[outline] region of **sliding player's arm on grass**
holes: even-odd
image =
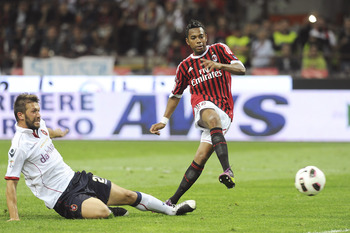
[[[17,206],[17,194],[16,190],[17,188],[18,180],[6,180],[7,184],[6,189],[6,196],[8,209],[10,217],[11,218],[7,221],[17,221],[21,220],[19,218]]]
[[[165,112],[162,119],[159,123],[153,124],[150,129],[150,132],[157,135],[160,135],[160,130],[164,128],[166,125],[171,116],[175,110],[181,98],[180,98],[173,96],[168,99],[168,100]]]

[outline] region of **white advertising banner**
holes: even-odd
[[[24,57],[23,62],[23,71],[24,75],[42,75],[40,76],[47,75],[113,75],[114,65],[115,58],[110,56],[82,56],[84,57],[75,58],[55,57],[43,59],[31,57]]]
[[[192,112],[190,104],[190,97],[188,93],[184,95],[168,124],[162,131],[160,136],[150,134],[149,129],[152,124],[159,121],[164,112],[168,97],[168,93],[162,92],[156,94],[128,92],[107,93],[103,92],[95,93],[38,93],[41,103],[41,114],[48,126],[54,128],[58,127],[71,129],[66,139],[130,140],[200,140],[200,131],[194,128]],[[286,141],[350,141],[350,91],[311,91],[302,90],[290,92],[239,92],[234,94],[235,106],[235,113],[234,120],[226,136],[228,141],[249,141],[253,140]],[[4,92],[0,94],[0,139],[9,139],[13,136],[15,123],[12,106],[16,96],[15,93]]]

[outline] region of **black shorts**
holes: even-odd
[[[67,188],[62,194],[55,205],[54,210],[62,216],[68,219],[78,219],[82,218],[81,208],[82,202],[89,198],[94,197],[100,199],[103,203],[107,204],[110,195],[111,185],[111,181],[94,175],[91,173],[87,173],[84,171],[80,172],[76,172],[74,176],[69,184]]]

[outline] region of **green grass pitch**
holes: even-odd
[[[218,180],[218,176],[221,172],[219,161],[214,153],[209,160],[201,176],[196,183],[180,200],[193,199],[197,201],[197,208],[194,212],[184,216],[167,216],[159,214],[139,211],[129,206],[125,206],[131,214],[127,217],[96,220],[67,220],[45,207],[43,202],[36,198],[25,185],[23,177],[17,186],[20,222],[6,222],[8,217],[5,193],[5,180],[1,178],[1,199],[0,232],[192,232],[332,232],[350,232],[350,143],[264,142],[228,142],[230,161],[235,173],[237,185],[233,190],[227,190]],[[174,193],[198,146],[198,142],[104,141],[72,141],[56,140],[55,145],[64,158],[65,162],[71,166],[73,170],[86,170],[108,179],[125,188],[149,193],[162,200],[166,200]],[[325,172],[327,182],[325,188],[319,195],[311,197],[299,193],[294,186],[294,176],[299,169],[308,165],[315,165]],[[7,154],[11,141],[0,141],[1,154],[0,169],[5,176],[7,164]]]

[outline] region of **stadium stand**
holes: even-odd
[[[75,58],[87,55],[104,56],[115,56],[115,73],[120,74],[141,74],[172,73],[180,61],[191,53],[185,42],[183,31],[187,21],[192,18],[198,19],[208,26],[209,43],[221,42],[227,43],[231,48],[243,61],[247,68],[247,74],[291,74],[295,78],[314,78],[310,72],[303,71],[301,65],[304,55],[309,48],[311,44],[316,44],[327,65],[324,78],[348,78],[350,73],[349,59],[350,55],[350,20],[345,13],[332,21],[327,20],[320,16],[317,22],[311,23],[306,19],[308,14],[288,15],[273,15],[263,14],[255,20],[248,20],[242,13],[247,10],[247,5],[241,1],[207,0],[158,0],[147,1],[125,0],[73,0],[67,1],[55,0],[51,1],[39,0],[2,0],[0,4],[0,75],[22,74],[23,57],[27,56],[41,58],[56,56]],[[268,63],[259,63],[259,67],[255,67],[257,54],[255,49],[260,50],[257,31],[266,33],[266,41],[272,44],[269,52],[272,56]],[[291,47],[287,58],[281,59],[285,43]],[[249,4],[258,4],[259,1],[251,0]]]

